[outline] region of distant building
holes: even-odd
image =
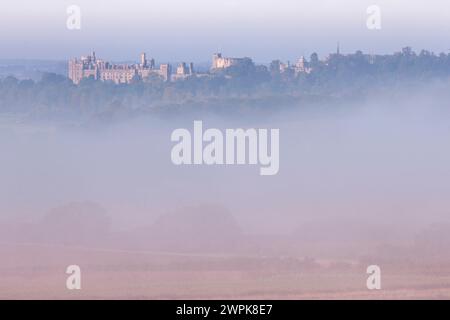
[[[164,81],[170,81],[171,79],[171,77],[172,69],[170,64],[161,64],[160,67],[159,73],[161,77],[162,77]]]
[[[182,62],[178,67],[176,73],[178,75],[188,75],[189,73],[187,66],[185,62]]]
[[[194,72],[194,67],[193,63],[190,63],[188,66],[185,62],[181,62],[178,67],[177,66],[176,73],[172,76],[172,80],[183,80],[187,78],[195,75]]]
[[[302,57],[304,56],[300,57],[298,61],[293,65],[288,61],[287,63],[284,63],[279,60],[273,60],[270,65],[270,72],[273,74],[286,74],[294,76],[297,76],[302,73],[309,73],[313,70],[308,66],[308,63],[304,57]]]
[[[302,55],[294,66],[294,70],[296,75],[303,73],[307,73],[309,74],[312,70],[308,65],[306,60]]]
[[[213,55],[213,58],[212,65],[211,69],[225,69],[234,66],[253,65],[253,63],[252,59],[247,57],[241,58],[228,58],[222,57],[222,53],[217,53]]]
[[[291,71],[291,65],[289,60],[287,63],[280,63],[280,72],[283,73]]]
[[[136,78],[144,80],[148,79],[151,77],[159,77],[165,81],[170,81],[172,70],[170,64],[161,64],[159,69],[155,68],[155,63],[154,59],[147,60],[146,54],[142,53],[140,56],[140,64],[112,64],[96,58],[95,51],[90,56],[83,56],[79,59],[72,59],[69,61],[68,76],[75,84],[79,84],[83,78],[92,78],[96,80],[107,81],[111,81],[117,84],[122,83],[129,83]]]

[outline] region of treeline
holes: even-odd
[[[343,96],[363,94],[371,91],[374,87],[397,86],[409,82],[424,83],[434,79],[448,79],[450,75],[450,54],[435,54],[426,50],[416,53],[410,48],[405,48],[400,52],[390,55],[368,55],[360,51],[347,55],[333,54],[321,61],[316,53],[304,62],[308,72],[296,73],[293,67],[283,70],[275,69],[270,66],[256,65],[248,65],[230,68],[219,72],[174,82],[164,82],[158,79],[153,79],[149,82],[144,82],[137,79],[130,84],[120,84],[84,79],[79,85],[75,85],[66,77],[50,73],[44,74],[40,81],[22,80],[9,76],[0,81],[0,112],[77,112],[91,114],[101,114],[105,112],[129,112],[162,108],[166,105],[183,105],[208,103],[210,101],[249,101],[256,99],[276,102],[278,98],[284,101],[289,97],[300,97],[309,95],[324,96]]]

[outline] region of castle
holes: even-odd
[[[69,62],[68,75],[74,84],[79,84],[83,78],[89,78],[102,81],[111,81],[117,84],[128,84],[135,80],[149,81],[152,79],[159,79],[166,82],[182,80],[192,77],[213,77],[217,75],[216,71],[224,70],[233,67],[241,68],[255,65],[251,58],[246,57],[242,58],[235,58],[223,57],[221,53],[217,53],[213,55],[210,71],[202,74],[195,72],[193,63],[189,63],[181,62],[173,74],[171,64],[161,64],[157,68],[154,59],[148,60],[145,53],[140,54],[140,63],[134,64],[114,64],[97,58],[94,51],[92,54],[87,56],[83,56],[79,59],[71,59]],[[272,61],[270,68],[270,72],[292,74],[296,76],[302,73],[310,73],[312,70],[304,57],[301,57],[295,65],[287,64],[277,60]]]
[[[97,58],[94,51],[91,55],[83,56],[79,59],[71,59],[69,62],[68,75],[74,84],[79,84],[83,78],[92,78],[96,80],[107,81],[111,81],[117,84],[125,83],[129,83],[134,79],[140,79],[145,81],[154,77],[162,79],[164,81],[172,81],[172,68],[170,64],[162,64],[156,68],[154,59],[147,60],[146,54],[142,53],[140,57],[140,64],[113,64]],[[187,67],[186,63],[181,63],[173,79],[183,79],[194,74],[194,68],[192,63]]]

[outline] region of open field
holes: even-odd
[[[378,291],[370,291],[366,289],[366,277],[365,268],[357,263],[348,263],[340,267],[327,261],[317,261],[314,265],[294,264],[295,258],[174,254],[166,253],[134,252],[54,246],[22,245],[2,244],[0,248],[0,299],[7,299],[342,299],[450,299],[450,272],[426,272],[422,270],[387,270],[382,272],[382,289]],[[78,264],[82,270],[82,290],[67,291],[65,284],[67,276],[64,271],[71,264]]]

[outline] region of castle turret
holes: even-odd
[[[144,51],[143,53],[141,53],[140,57],[140,61],[141,67],[145,68],[147,67],[147,63],[146,54]]]

